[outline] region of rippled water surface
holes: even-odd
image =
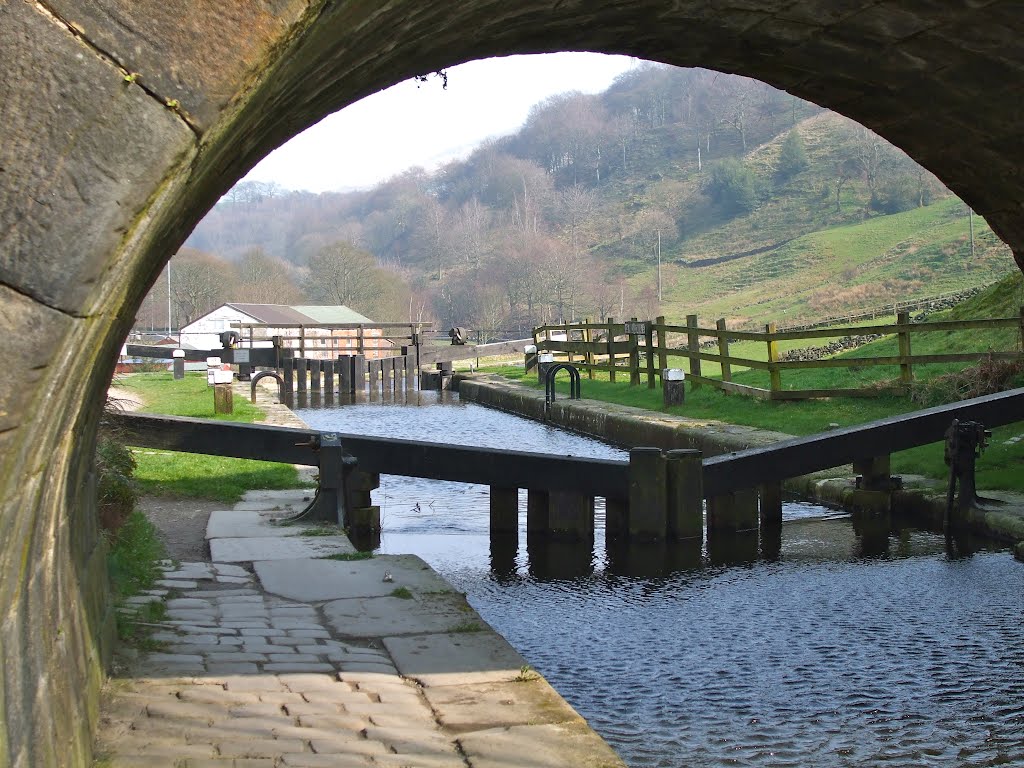
[[[910,529],[872,530],[856,525],[846,516],[809,504],[786,504],[781,537],[768,541],[711,542],[710,547],[607,549],[599,522],[594,550],[526,541],[525,530],[513,546],[493,547],[489,541],[487,488],[387,476],[373,498],[382,507],[382,552],[417,552],[469,597],[471,604],[539,670],[632,766],[963,766],[1024,765],[1024,566],[999,549],[950,558],[942,536]],[[412,393],[418,407],[376,403],[297,411],[310,426],[347,432],[611,458],[626,455],[612,447],[541,425],[434,393]]]

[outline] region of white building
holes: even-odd
[[[181,346],[196,349],[216,350],[222,347],[220,334],[226,331],[239,331],[242,347],[271,347],[273,336],[282,336],[283,347],[295,349],[305,357],[327,359],[335,357],[339,354],[364,354],[368,357],[377,357],[391,354],[391,343],[382,339],[383,330],[375,326],[372,320],[343,305],[326,306],[229,303],[221,306],[180,329]]]

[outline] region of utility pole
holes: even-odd
[[[661,234],[660,229],[657,232],[658,237],[657,244],[658,272],[658,296],[659,304],[662,300],[662,280],[661,257]]]
[[[171,268],[170,261],[168,261],[167,270],[168,308],[167,336],[170,337],[172,332],[172,314],[171,291]]]
[[[971,259],[974,260],[975,254],[975,242],[973,218],[973,210],[969,205],[967,208],[968,212],[970,239]]]

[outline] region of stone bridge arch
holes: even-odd
[[[906,150],[987,218],[1024,267],[1024,184],[1021,180],[1024,46],[1024,17],[1016,0],[847,0],[767,0],[724,3],[708,0],[561,1],[317,0],[0,0],[0,315],[7,380],[0,394],[0,499],[4,532],[0,546],[0,652],[3,656],[0,766],[86,765],[111,623],[89,471],[98,410],[120,343],[142,298],[171,254],[215,200],[267,152],[330,112],[411,75],[490,55],[567,50],[625,53],[682,66],[696,65],[752,76],[852,117]]]

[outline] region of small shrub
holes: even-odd
[[[403,587],[398,587],[393,590],[389,595],[400,599],[412,599],[413,595],[411,591],[407,588]]]
[[[1024,360],[996,360],[989,357],[975,365],[954,372],[916,383],[911,393],[911,400],[925,407],[943,404],[1000,392],[1017,387],[1024,386]]]
[[[111,533],[116,533],[122,526],[134,508],[137,496],[135,484],[132,476],[136,465],[131,451],[122,443],[109,435],[101,435],[97,442],[95,458],[95,466],[97,477],[97,500],[99,520],[102,528]]]

